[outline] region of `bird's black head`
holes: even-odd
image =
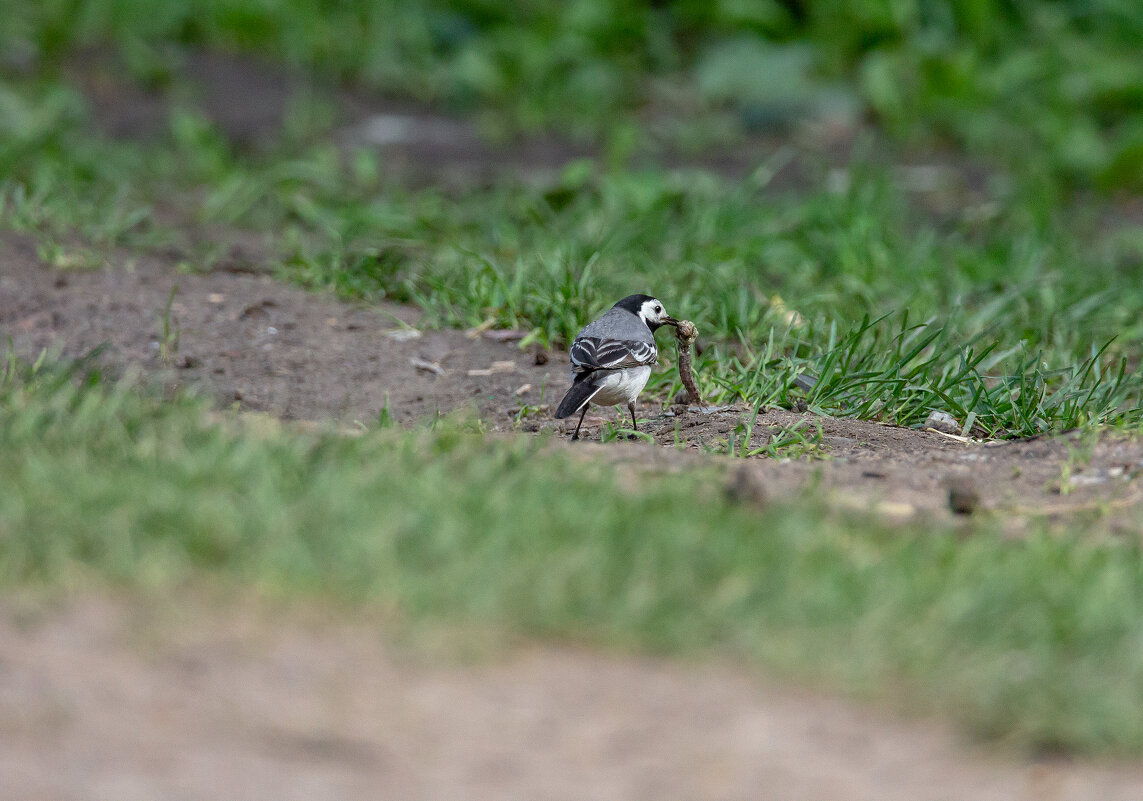
[[[632,294],[615,303],[613,307],[624,309],[634,314],[638,315],[644,303],[656,299],[652,296],[644,294]]]
[[[677,321],[666,313],[662,303],[652,296],[644,294],[634,294],[624,298],[616,303],[613,307],[624,309],[641,318],[647,326],[653,332],[663,325],[677,325]]]

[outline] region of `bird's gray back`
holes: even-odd
[[[576,337],[593,337],[646,342],[654,343],[654,337],[645,323],[638,317],[623,309],[613,308],[580,330]]]

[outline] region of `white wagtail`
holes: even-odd
[[[572,439],[579,439],[579,430],[590,403],[605,406],[625,403],[631,414],[633,429],[637,430],[635,415],[635,402],[648,380],[657,356],[654,332],[663,325],[677,326],[678,322],[666,313],[662,303],[650,295],[634,294],[622,299],[604,314],[580,330],[570,348],[572,386],[562,400],[555,414],[557,420],[582,412]]]

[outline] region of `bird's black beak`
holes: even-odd
[[[673,326],[677,328],[679,321],[669,316],[667,316],[662,320],[663,324],[664,324]]]

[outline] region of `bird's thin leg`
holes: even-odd
[[[590,405],[585,403],[582,413],[574,433],[571,439],[574,441],[579,439],[579,431],[589,406]]]
[[[636,419],[635,414],[635,406],[634,402],[629,402],[628,406],[631,416],[633,426],[633,430],[638,431]]]

